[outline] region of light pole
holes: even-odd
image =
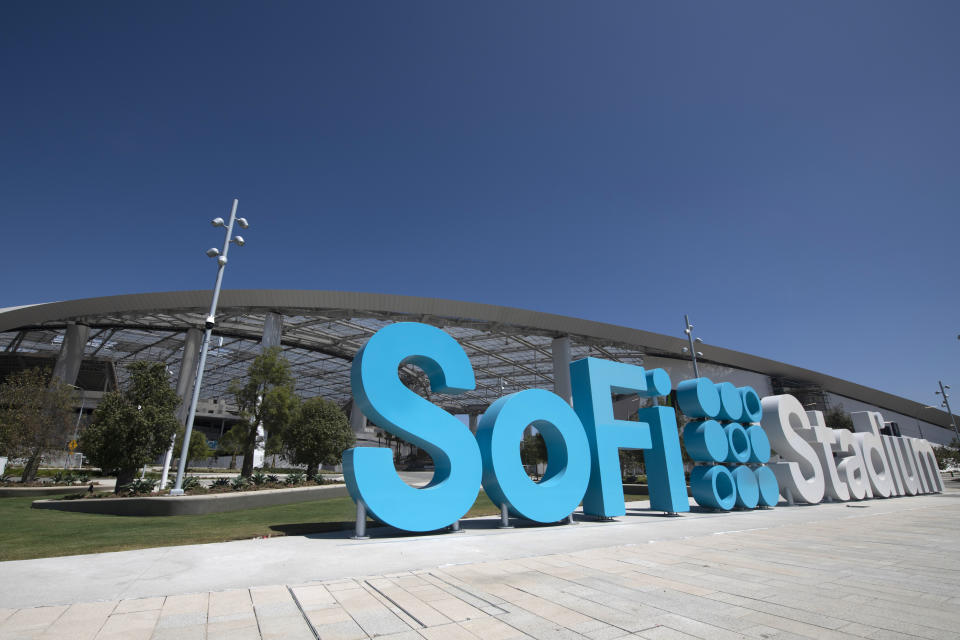
[[[209,313],[205,320],[205,328],[187,421],[175,485],[170,492],[171,496],[183,495],[182,483],[186,466],[189,447],[201,385],[202,378],[210,339],[215,323],[216,310],[224,272],[227,261],[227,255],[230,243],[234,243],[242,247],[245,243],[243,237],[238,235],[233,237],[233,228],[235,223],[243,229],[249,228],[247,219],[235,217],[239,201],[234,198],[229,222],[225,223],[219,216],[210,222],[215,227],[226,227],[226,234],[222,251],[212,248],[205,253],[210,257],[217,258],[218,269]]]
[[[690,323],[687,315],[685,313],[684,318],[685,327],[684,331],[689,341],[689,347],[682,347],[682,353],[689,353],[691,356],[696,379],[700,377],[696,356],[703,356],[702,352],[695,351],[695,343],[703,343],[702,339],[693,337],[692,332],[693,327]]]
[[[955,435],[955,436],[960,444],[960,432],[959,432],[952,412],[950,408],[948,400],[949,394],[946,393],[946,389],[950,389],[950,385],[944,385],[942,381],[938,381],[940,387],[940,391],[935,391],[935,394],[942,396],[943,400],[941,405],[947,409]]]
[[[79,428],[83,413],[85,402],[85,390],[75,385],[64,383],[68,386],[80,392],[81,396],[81,403],[76,423],[73,437],[70,443],[76,443],[79,432]],[[69,454],[65,456],[64,469],[67,469],[69,462],[69,458],[72,454],[72,451],[69,447],[69,442],[68,444],[68,448]]]

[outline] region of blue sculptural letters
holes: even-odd
[[[483,461],[483,488],[494,504],[508,504],[512,512],[529,520],[546,523],[561,520],[576,509],[590,479],[590,453],[584,428],[574,410],[557,395],[545,390],[530,389],[500,398],[486,412],[478,425],[477,438]],[[547,448],[548,464],[541,483],[533,483],[521,463],[518,445],[525,428],[530,425],[537,429],[543,437]]]
[[[408,389],[398,377],[398,367],[409,364],[419,366],[429,377],[432,391],[438,393],[460,393],[475,388],[474,373],[466,353],[454,339],[438,328],[418,323],[396,323],[383,328],[371,338],[354,359],[351,375],[354,399],[362,411],[380,427],[427,451],[436,465],[433,480],[427,487],[419,490],[408,485],[397,475],[390,448],[353,448],[344,453],[343,464],[345,481],[353,501],[363,501],[370,513],[382,522],[410,531],[430,531],[447,526],[464,515],[474,503],[481,480],[481,458],[475,439],[466,426],[455,417]]]
[[[603,517],[612,517],[625,514],[625,508],[618,449],[644,449],[652,508],[672,512],[689,511],[689,505],[686,494],[677,428],[672,408],[656,407],[641,411],[641,422],[615,420],[611,394],[637,394],[643,396],[666,395],[670,390],[669,376],[662,370],[645,371],[642,367],[587,357],[570,365],[574,407],[584,425],[590,445],[591,461],[590,481],[583,502],[584,512]]]

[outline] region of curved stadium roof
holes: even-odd
[[[629,328],[529,310],[447,300],[392,295],[326,291],[274,290],[230,290],[221,292],[216,326],[203,381],[202,397],[226,396],[229,381],[243,376],[250,360],[258,354],[266,314],[272,312],[284,315],[281,344],[297,378],[298,392],[306,396],[322,395],[343,405],[350,401],[349,367],[355,353],[376,330],[395,321],[418,321],[441,327],[458,340],[470,357],[476,373],[477,389],[460,395],[433,396],[433,400],[453,413],[480,413],[500,394],[526,388],[553,388],[551,341],[558,336],[571,336],[573,360],[589,355],[639,365],[647,355],[678,359],[684,339]],[[163,361],[177,374],[186,330],[202,327],[211,300],[209,290],[109,296],[0,309],[0,348],[9,353],[55,356],[59,351],[66,325],[75,322],[92,327],[84,356],[124,364],[134,360]],[[911,416],[923,409],[920,403],[806,369],[711,345],[704,361],[819,386],[826,391]],[[949,417],[945,412],[926,412],[925,421],[949,428]],[[426,389],[426,378],[411,368],[405,382]]]

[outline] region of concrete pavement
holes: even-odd
[[[373,528],[371,541],[350,541],[341,533],[0,563],[0,638],[362,638],[378,636],[402,638],[620,637],[679,638],[765,637],[770,638],[895,637],[956,638],[960,629],[960,491],[949,489],[947,494],[722,514],[702,512],[671,518],[639,509],[646,505],[636,502],[619,521],[498,530],[495,519],[464,521],[465,533],[414,536]]]

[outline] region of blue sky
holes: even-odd
[[[336,289],[439,297],[529,308],[677,335],[688,312],[700,336],[710,343],[806,367],[932,404],[937,378],[960,384],[955,244],[958,232],[960,4],[950,2],[656,3],[617,2],[435,2],[99,2],[6,2],[0,5],[0,112],[4,124],[0,148],[1,306],[92,296],[211,287],[215,268],[202,251],[223,241],[206,221],[227,214],[233,196],[250,222],[246,247],[232,252],[226,288]]]

